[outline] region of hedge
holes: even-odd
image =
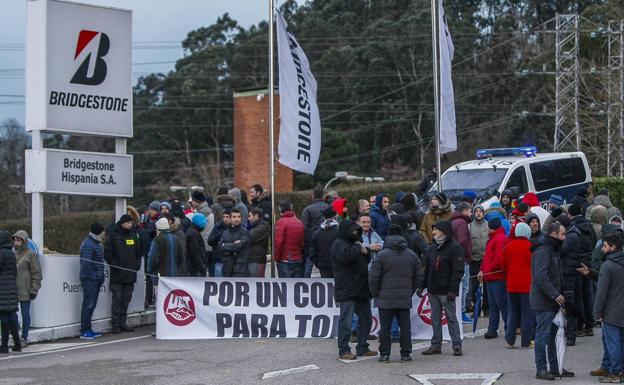
[[[621,209],[624,209],[624,178],[620,177],[602,177],[598,178],[593,178],[593,190],[595,194],[602,189],[607,189],[609,192],[609,196],[611,201],[613,205]]]

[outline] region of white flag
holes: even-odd
[[[276,8],[276,18],[278,45],[279,79],[280,109],[280,130],[278,150],[279,162],[284,165],[294,170],[313,175],[319,158],[321,143],[321,132],[319,112],[316,99],[317,87],[316,81],[310,70],[308,61],[303,51],[292,34],[287,31],[287,24],[280,12]]]
[[[457,144],[456,127],[454,95],[451,72],[451,63],[453,59],[454,52],[454,48],[446,20],[443,4],[443,0],[439,0],[438,10],[439,20],[438,26],[439,32],[440,64],[440,154],[457,151]]]

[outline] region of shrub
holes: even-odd
[[[602,189],[607,189],[609,192],[609,196],[611,201],[613,205],[621,209],[624,208],[624,178],[620,177],[602,177],[598,178],[593,178],[593,190],[595,194]]]

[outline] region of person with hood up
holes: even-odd
[[[172,208],[171,203],[167,201],[163,201],[161,202],[160,203],[160,208],[159,206],[160,215],[162,216],[166,215],[170,213]]]
[[[462,356],[462,343],[460,335],[459,324],[456,313],[455,305],[456,299],[459,294],[460,286],[464,271],[464,251],[461,247],[453,238],[453,230],[450,221],[439,221],[432,225],[433,244],[429,246],[423,263],[424,267],[422,289],[417,289],[417,296],[422,297],[424,288],[427,292],[431,308],[431,318],[433,333],[430,347],[420,354],[429,355],[441,354],[442,340],[442,310],[445,313],[454,356]]]
[[[508,303],[508,310],[507,317],[508,323],[505,335],[506,345],[507,348],[513,348],[516,338],[516,328],[520,326],[521,330],[521,346],[527,348],[531,346],[531,342],[533,335],[533,326],[535,322],[535,318],[530,306],[531,264],[531,248],[532,244],[529,240],[531,232],[529,226],[524,223],[519,223],[515,229],[515,239],[506,244],[503,249],[502,260],[505,273],[507,286],[506,287]],[[516,324],[518,319],[520,319],[520,325]]]
[[[501,207],[506,213],[506,217],[509,218],[511,214],[514,209],[513,204],[513,192],[510,190],[504,190],[501,194],[499,202],[500,202]]]
[[[372,222],[373,229],[384,239],[386,237],[390,223],[390,217],[388,211],[390,204],[389,198],[386,194],[382,193],[376,196],[375,204],[371,208],[369,212]]]
[[[526,224],[530,227],[531,231],[531,235],[529,240],[535,244],[536,244],[543,235],[541,228],[541,223],[540,219],[538,215],[532,212],[530,212],[526,217]]]
[[[557,359],[556,337],[558,326],[552,323],[561,306],[565,305],[565,298],[563,294],[563,277],[561,269],[561,263],[559,252],[566,237],[564,226],[557,222],[553,222],[547,230],[546,234],[531,249],[533,253],[531,264],[531,282],[530,303],[536,317],[535,345],[534,349],[536,369],[536,378],[542,380],[552,380],[556,377],[573,377],[574,373],[559,367]]]
[[[264,278],[266,269],[269,240],[271,233],[271,228],[268,222],[264,220],[264,213],[260,207],[252,207],[249,214],[249,223],[250,227],[249,231],[250,235],[250,243],[248,261],[248,269],[250,277]]]
[[[401,362],[411,361],[411,354],[412,350],[410,310],[412,306],[412,298],[417,289],[422,286],[422,270],[420,260],[416,254],[407,247],[407,242],[402,235],[403,230],[400,226],[392,224],[389,229],[389,234],[385,241],[383,250],[378,253],[377,257],[372,263],[369,274],[369,282],[370,292],[374,299],[375,306],[379,308],[380,324],[379,344],[380,362],[388,362],[391,350],[391,343],[390,332],[392,321],[396,316],[400,329],[400,340]]]
[[[579,259],[580,263],[586,266],[591,266],[592,253],[598,240],[591,222],[583,216],[582,206],[577,203],[573,203],[568,208],[570,220],[578,233],[580,238],[579,245]],[[579,324],[577,334],[578,337],[593,336],[593,317],[592,313],[593,305],[593,281],[588,277],[583,277],[581,285],[582,302],[579,306]]]
[[[214,202],[211,207],[210,207],[213,213],[215,218],[222,218],[225,210],[229,211],[234,208],[237,204],[236,200],[233,196],[228,194],[229,189],[225,186],[220,186],[217,190],[217,194]]]
[[[503,227],[507,236],[511,235],[511,222],[507,219],[505,210],[502,209],[499,202],[493,202],[490,206],[485,212],[485,218],[488,222],[497,217],[501,220],[502,227]]]
[[[593,201],[594,205],[601,205],[607,209],[607,217],[610,218],[617,216],[618,217],[622,217],[622,214],[619,208],[615,207],[612,203],[610,199],[608,190],[604,189],[599,191],[598,195],[596,195]]]
[[[11,351],[16,352],[21,352],[21,345],[17,323],[13,314],[17,311],[18,305],[17,272],[16,258],[12,249],[11,234],[4,230],[0,230],[0,320],[1,338],[0,353],[9,353],[8,342],[10,333],[12,337],[14,345]]]
[[[405,213],[411,216],[411,223],[415,224],[417,229],[420,229],[425,213],[418,205],[418,199],[415,193],[408,193],[401,199],[401,203],[402,203],[405,209]]]
[[[275,245],[274,256],[280,278],[304,278],[304,267],[303,251],[305,247],[305,229],[303,223],[297,218],[290,202],[282,202],[279,207],[281,215],[275,226]]]
[[[42,273],[38,255],[28,247],[28,241],[29,237],[27,232],[23,230],[19,230],[13,236],[14,248],[17,264],[17,278],[18,298],[22,319],[22,330],[21,334],[22,342],[22,347],[26,347],[31,322],[30,311],[31,301],[36,298],[38,291],[41,287]]]
[[[576,194],[569,203],[573,204],[575,203],[580,205],[582,210],[582,215],[585,216],[586,214],[587,209],[590,205],[589,201],[590,197],[590,193],[588,189],[585,187],[580,187],[579,189],[578,187]]]
[[[156,221],[160,218],[160,208],[161,206],[159,201],[155,200],[150,203],[147,210],[147,221],[145,225],[145,229],[147,230],[149,234],[152,240],[156,235],[156,229],[155,225]]]
[[[242,200],[241,189],[235,187],[228,191],[229,195],[235,198],[236,203],[234,208],[239,210],[241,214],[242,225],[244,228],[248,228],[248,209],[246,205]]]
[[[485,253],[486,245],[489,238],[489,230],[487,222],[485,219],[485,208],[481,205],[476,205],[473,210],[473,219],[470,224],[470,228],[472,248],[472,256],[470,264],[470,277],[472,277],[470,281],[470,293],[469,298],[472,303],[476,303],[476,295],[479,282],[477,275],[480,270],[484,253]],[[484,290],[482,306],[484,309],[488,309],[487,300],[487,290]]]
[[[376,356],[377,352],[370,351],[367,340],[372,324],[372,316],[370,304],[370,295],[368,281],[368,265],[370,261],[370,255],[367,250],[362,244],[362,229],[358,224],[347,219],[341,222],[338,229],[338,237],[331,247],[330,254],[335,286],[335,300],[340,303],[340,313],[338,331],[338,345],[339,359],[353,360],[360,356]],[[351,353],[349,344],[352,326],[352,318],[355,313],[358,317],[359,323],[358,341],[355,354]]]
[[[567,322],[565,330],[567,346],[574,346],[576,341],[579,318],[578,310],[581,303],[582,276],[578,274],[577,270],[580,266],[579,258],[580,236],[577,229],[573,226],[568,216],[563,214],[556,219],[566,228],[566,237],[559,252],[560,256],[563,279],[563,293],[565,300],[566,316]]]
[[[81,307],[81,339],[92,340],[101,336],[101,333],[94,332],[92,328],[92,319],[93,313],[97,305],[100,289],[105,280],[104,265],[104,251],[102,246],[104,234],[104,227],[98,223],[93,223],[90,227],[89,235],[84,239],[80,247],[80,279],[83,295],[83,299]]]
[[[489,320],[488,329],[484,336],[487,339],[497,338],[500,318],[502,318],[506,331],[508,326],[507,318],[508,314],[505,273],[503,269],[503,250],[507,240],[500,218],[496,217],[488,221],[489,233],[489,239],[487,243],[480,272],[478,274],[479,281],[485,281],[487,285],[489,312]]]
[[[271,195],[269,191],[265,190],[261,184],[254,184],[250,189],[251,205],[262,210],[263,214],[262,220],[269,224],[269,228],[273,220],[272,215]]]
[[[204,240],[202,236],[202,232],[205,228],[207,224],[207,219],[202,213],[195,213],[192,218],[191,223],[191,227],[185,232],[185,270],[188,276],[193,277],[206,277],[207,255]]]
[[[544,223],[547,219],[550,213],[540,206],[540,202],[536,194],[532,192],[527,192],[522,198],[522,203],[526,203],[529,208],[529,212],[536,214],[539,218],[539,223]]]
[[[304,208],[301,218],[305,231],[305,240],[310,240],[323,221],[323,211],[332,206],[325,202],[323,198],[324,191],[322,187],[318,186],[313,190],[313,194],[312,196],[313,202]],[[313,263],[310,258],[309,250],[304,250],[305,260],[305,266],[304,277],[310,278],[313,268]]]
[[[472,217],[472,207],[469,203],[461,202],[453,213],[451,223],[453,227],[454,238],[464,250],[464,275],[462,279],[462,296],[461,300],[462,306],[462,323],[472,323],[472,320],[466,312],[466,306],[468,302],[470,273],[470,262],[472,259],[472,241],[469,227]]]
[[[602,239],[601,233],[601,229],[603,225],[607,223],[608,215],[607,209],[600,205],[595,204],[588,207],[587,213],[592,224],[593,229],[597,239]]]
[[[420,229],[421,232],[428,244],[432,244],[433,240],[433,224],[434,224],[440,221],[450,221],[452,216],[451,207],[451,203],[443,192],[438,192],[431,198],[430,209],[424,216]]]
[[[242,212],[235,208],[231,212],[231,219],[230,226],[226,228],[219,242],[219,246],[220,254],[223,259],[223,277],[248,277],[249,273],[247,264],[249,252],[249,242],[250,238],[249,231],[242,225]]]
[[[104,248],[104,253],[106,261],[110,267],[110,291],[112,292],[111,315],[111,325],[113,334],[118,334],[124,331],[132,332],[134,330],[127,325],[127,309],[132,297],[134,287],[137,277],[137,272],[140,267],[142,255],[139,236],[134,229],[134,225],[132,217],[125,213],[117,222],[111,234],[108,234]],[[165,218],[161,218],[156,224],[158,229],[158,223],[168,223]]]
[[[399,214],[403,214],[407,211],[405,207],[401,201],[403,197],[404,197],[408,194],[407,193],[403,191],[399,191],[395,193],[393,203],[389,206],[388,211],[392,213]]]
[[[336,212],[330,207],[329,207],[323,211],[324,221],[320,224],[320,229],[316,231],[312,237],[310,244],[310,258],[320,272],[321,278],[334,278],[331,262],[331,257],[330,253],[333,242],[338,238],[338,229],[339,223],[336,218]]]
[[[336,219],[339,223],[343,220],[348,218],[348,214],[347,201],[345,198],[338,198],[333,201],[331,205],[336,214]]]
[[[606,260],[601,268],[597,286],[593,312],[595,320],[602,322],[602,329],[605,355],[608,359],[606,363],[604,359],[602,369],[609,373],[600,378],[600,383],[620,383],[623,369],[624,329],[624,306],[621,295],[624,291],[624,253],[622,249],[622,237],[612,234],[603,239],[602,250],[606,256]]]

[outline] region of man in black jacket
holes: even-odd
[[[372,317],[370,305],[370,297],[368,283],[368,264],[370,260],[367,249],[362,246],[362,229],[358,224],[346,219],[339,224],[339,234],[330,251],[335,284],[335,300],[340,303],[340,313],[338,333],[338,339],[339,359],[353,360],[360,356],[374,356],[378,353],[370,350],[367,340],[372,324]],[[358,317],[360,325],[356,354],[352,354],[349,344],[352,324],[352,319],[354,312]]]
[[[263,210],[258,207],[253,207],[249,213],[248,223],[250,224],[250,243],[248,261],[248,268],[249,276],[252,277],[264,278],[267,261],[268,247],[271,229],[269,223],[263,220],[264,214]]]
[[[397,317],[400,330],[401,362],[411,361],[412,346],[411,341],[411,331],[410,310],[412,306],[412,297],[416,290],[421,286],[422,276],[421,262],[417,255],[407,247],[407,242],[403,235],[403,229],[395,224],[390,226],[388,238],[386,237],[383,250],[378,253],[377,257],[372,263],[369,275],[369,285],[375,304],[379,309],[380,322],[379,349],[380,356],[379,361],[388,363],[391,347],[390,329],[393,319]]]
[[[531,273],[532,277],[530,298],[531,306],[535,314],[537,323],[535,337],[535,346],[534,350],[537,373],[535,378],[543,380],[553,380],[555,376],[571,377],[575,374],[557,366],[556,341],[557,326],[552,322],[559,309],[566,302],[563,293],[564,283],[559,252],[566,237],[565,228],[558,222],[552,222],[547,229],[547,233],[536,245],[532,246]],[[550,364],[550,372],[547,367],[547,348],[548,350],[548,364]]]
[[[262,214],[261,219],[265,221],[269,226],[269,230],[272,222],[271,198],[269,192],[264,190],[263,186],[259,184],[256,184],[250,187],[250,193],[251,203],[253,207],[258,208],[262,210]]]
[[[247,263],[249,248],[249,240],[250,238],[248,230],[242,227],[242,221],[241,212],[237,209],[232,209],[231,214],[231,224],[224,232],[219,243],[219,252],[223,260],[223,277],[246,277],[249,275]]]
[[[315,232],[310,243],[309,255],[313,263],[320,271],[321,278],[334,278],[332,267],[330,253],[332,245],[338,236],[338,227],[339,225],[336,219],[336,213],[331,206],[323,211],[324,221],[320,224],[320,228]]]
[[[132,295],[137,276],[136,271],[140,269],[141,257],[140,241],[137,234],[133,229],[133,221],[130,215],[124,214],[115,225],[113,231],[108,237],[105,244],[104,251],[105,258],[110,267],[110,289],[112,293],[111,316],[112,333],[118,334],[122,331],[130,332],[134,330],[127,325],[127,311]]]
[[[580,237],[576,228],[572,225],[568,216],[562,213],[556,220],[560,222],[566,229],[566,237],[559,252],[560,256],[563,281],[563,293],[566,303],[566,316],[567,320],[566,329],[566,336],[567,346],[574,346],[576,341],[578,324],[578,307],[581,302],[582,277],[576,270],[581,267],[579,259],[579,251]]]
[[[223,234],[230,224],[231,218],[231,210],[232,209],[228,208],[223,210],[221,218],[217,219],[217,221],[208,239],[208,244],[213,248],[212,255],[212,263],[214,263],[214,277],[223,277],[223,259],[221,254],[222,252],[220,249],[220,241]]]
[[[201,233],[208,223],[205,215],[201,213],[195,213],[192,218],[191,225],[185,234],[185,246],[186,251],[185,253],[186,271],[190,277],[206,277],[207,253],[204,240]]]
[[[430,347],[421,354],[426,355],[441,354],[442,336],[442,309],[446,315],[449,333],[452,341],[453,355],[462,356],[462,342],[456,312],[456,299],[459,294],[459,288],[464,272],[464,250],[453,238],[453,230],[450,221],[438,221],[432,227],[432,243],[427,251],[424,263],[424,281],[423,288],[426,288],[431,308],[431,317],[433,332]],[[422,289],[418,289],[418,295],[422,297]]]

